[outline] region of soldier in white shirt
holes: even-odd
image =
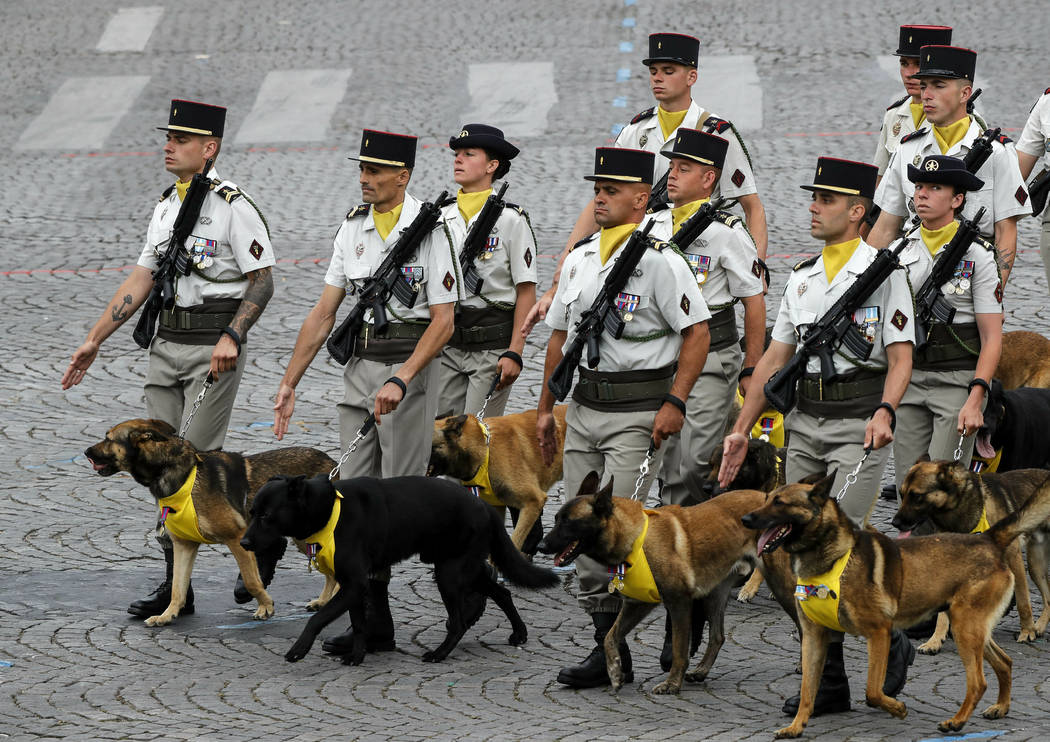
[[[1037,178],[1046,177],[1050,164],[1050,88],[1047,88],[1032,109],[1016,145],[1017,156],[1022,177],[1027,180],[1032,172],[1037,162],[1042,159],[1043,167]],[[1042,208],[1042,227],[1040,251],[1047,277],[1048,285],[1050,287],[1050,209]],[[1041,213],[1033,213],[1037,218]]]

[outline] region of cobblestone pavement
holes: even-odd
[[[755,78],[721,81],[761,124],[746,132],[769,217],[774,285],[771,314],[791,262],[816,248],[806,233],[805,184],[818,154],[868,159],[883,108],[901,88],[877,60],[894,48],[898,23],[946,22],[955,26],[957,44],[979,48],[984,110],[995,124],[1017,129],[1045,86],[1046,7],[1042,0],[1005,0],[992,6],[954,4],[944,17],[901,0],[857,4],[624,0],[350,3],[338,2],[168,3],[135,51],[106,51],[120,3],[8,0],[1,35],[0,142],[9,173],[0,183],[0,309],[8,345],[0,360],[0,467],[10,475],[0,485],[0,737],[15,739],[622,739],[766,739],[781,724],[780,701],[798,689],[796,636],[766,592],[754,604],[729,606],[727,641],[710,679],[673,697],[655,696],[662,621],[644,623],[632,638],[637,681],[620,692],[568,690],[554,683],[556,669],[585,655],[591,630],[575,603],[572,580],[547,593],[514,592],[531,637],[523,648],[509,647],[507,621],[491,609],[442,665],[423,664],[420,654],[440,641],[445,616],[427,570],[412,562],[396,569],[391,592],[399,648],[350,669],[315,651],[295,665],[281,659],[305,620],[304,605],[322,586],[297,554],[284,560],[271,587],[278,616],[262,624],[231,600],[235,563],[222,549],[203,548],[194,573],[197,613],[161,630],[126,616],[127,603],[151,590],[163,564],[150,535],[154,515],[147,493],[127,477],[96,478],[80,452],[115,422],[141,415],[145,358],[124,330],[107,343],[84,385],[63,394],[58,385],[64,366],[139,251],[152,200],[168,183],[157,152],[169,97],[182,96],[230,105],[229,132],[239,132],[271,71],[342,70],[349,80],[325,108],[303,109],[300,136],[227,138],[219,170],[251,192],[270,220],[279,257],[276,295],[251,338],[251,356],[226,447],[252,453],[272,446],[270,401],[304,315],[318,294],[336,225],[357,195],[354,164],[346,162],[363,126],[420,133],[422,148],[412,191],[428,198],[448,182],[450,157],[442,144],[471,111],[487,112],[486,93],[502,102],[491,122],[515,121],[523,153],[511,171],[512,199],[528,207],[541,243],[543,282],[588,191],[581,177],[616,123],[651,105],[640,59],[648,32],[675,29],[699,34],[711,69],[735,54]],[[941,656],[917,658],[903,696],[911,711],[903,722],[863,706],[864,650],[859,640],[845,644],[856,710],[811,722],[807,738],[856,740],[936,738],[935,723],[953,713],[963,694],[963,670],[950,642]],[[1047,643],[1013,643],[1018,617],[1010,612],[995,631],[1014,661],[1014,701],[1008,718],[991,723],[976,715],[966,729],[971,738],[1042,739],[1050,729]],[[338,368],[320,359],[303,380],[291,444],[338,447],[333,405],[340,398]],[[1010,289],[1007,328],[1050,332],[1036,224],[1026,221]],[[547,332],[529,339],[526,370],[511,399],[512,411],[535,404]],[[527,63],[537,76],[477,91],[483,65]],[[67,132],[65,141],[98,143],[66,147],[47,143],[47,131]],[[731,98],[709,101],[716,114],[742,104]],[[889,531],[889,510],[880,502],[874,524]],[[89,88],[104,91],[96,100],[75,102]],[[545,515],[548,526],[561,498],[554,495]]]

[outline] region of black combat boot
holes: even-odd
[[[274,577],[277,564],[284,555],[287,545],[287,539],[282,537],[271,549],[261,552],[255,552],[255,556],[259,573],[264,587],[268,587]],[[242,575],[238,574],[234,590],[234,596],[236,604],[243,604],[251,601],[253,597],[245,586]]]
[[[589,688],[610,685],[607,669],[604,647],[604,640],[616,619],[617,613],[595,613],[590,616],[595,627],[594,638],[596,646],[581,664],[560,669],[556,682],[575,688]],[[619,646],[625,683],[634,682],[631,656],[627,643],[623,641]]]
[[[147,597],[133,602],[126,610],[129,614],[146,618],[163,613],[171,603],[171,595],[174,557],[172,549],[165,549],[166,575],[164,581]],[[186,602],[179,612],[179,616],[195,614],[194,596],[191,582],[187,587]]]
[[[832,642],[828,645],[825,664],[816,696],[812,716],[820,716],[826,714],[851,711],[848,679],[845,673],[842,646],[842,642]],[[800,695],[794,695],[786,700],[782,708],[783,713],[793,717],[797,714],[800,701]]]
[[[366,651],[371,653],[395,650],[394,629],[388,601],[388,580],[368,579],[368,595],[366,601]],[[338,655],[349,654],[353,645],[353,627],[343,633],[325,640],[322,644],[322,651]]]
[[[913,662],[916,654],[916,650],[904,632],[900,630],[894,630],[891,635],[891,644],[889,649],[887,669],[883,687],[884,694],[891,697],[896,697],[903,688],[907,678],[907,669]]]

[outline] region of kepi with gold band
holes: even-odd
[[[719,169],[723,167],[730,142],[722,137],[699,130],[679,127],[672,149],[659,153],[664,157],[671,159],[678,158],[687,159]]]
[[[931,25],[901,25],[898,49],[894,52],[895,56],[902,57],[919,58],[921,47],[928,45],[950,45],[952,37],[952,28],[947,26]]]
[[[700,41],[696,37],[677,33],[654,33],[649,35],[649,55],[641,62],[647,66],[657,62],[672,62],[696,68],[698,64]]]
[[[920,64],[920,70],[913,77],[918,78],[928,78],[965,79],[972,83],[974,79],[977,56],[977,52],[966,48],[946,45],[926,45],[921,48],[919,56]]]
[[[359,155],[347,158],[380,165],[413,169],[415,162],[417,137],[409,135],[366,129],[362,133],[362,137]]]
[[[813,184],[800,186],[803,190],[816,191],[823,190],[850,195],[874,198],[878,168],[866,163],[829,157],[819,157]]]
[[[585,180],[594,181],[608,180],[637,183],[652,185],[655,157],[653,153],[645,150],[610,147],[598,147],[595,152],[594,175],[583,176]]]
[[[227,109],[223,107],[191,101],[178,99],[172,99],[171,104],[168,125],[157,129],[164,131],[174,131],[219,138],[223,136]]]

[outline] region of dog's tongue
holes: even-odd
[[[905,539],[909,537],[910,537],[912,531],[911,532],[911,529],[904,531],[900,531],[897,538],[900,539]]]
[[[89,458],[89,462],[91,463],[93,468],[96,472],[101,470],[105,468],[104,464],[97,463]]]
[[[574,541],[555,557],[553,561],[555,566],[561,566],[566,558],[573,552],[578,542]]]
[[[990,434],[985,431],[980,431],[977,435],[975,445],[978,454],[981,458],[990,459],[995,458],[995,451],[990,442]]]
[[[786,527],[783,525],[776,525],[764,531],[760,536],[757,543],[757,553],[762,554],[767,544]]]

